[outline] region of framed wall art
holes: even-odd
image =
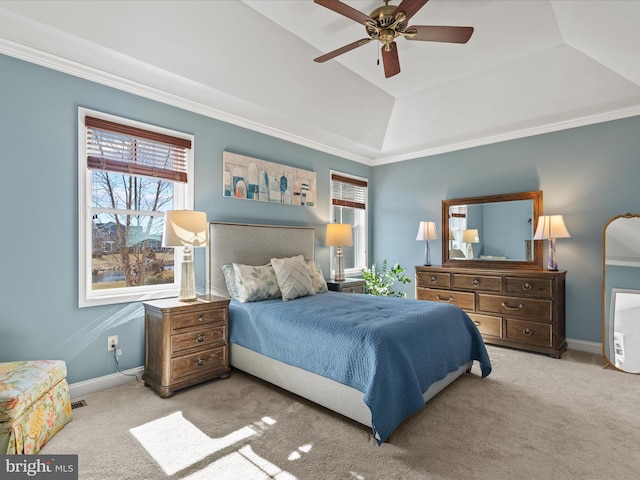
[[[258,201],[311,207],[315,207],[316,191],[316,173],[311,171],[245,156],[225,151],[223,155],[223,196]]]

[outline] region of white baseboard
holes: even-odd
[[[135,378],[129,375],[134,375],[141,379],[144,369],[143,365],[135,368],[123,371],[126,375],[120,373],[116,373],[83,381],[71,384],[69,386],[71,401],[77,401],[84,398],[86,395],[113,387],[128,383],[135,380]]]
[[[568,349],[573,350],[577,350],[595,354],[602,354],[602,343],[593,342],[571,339],[567,339]]]

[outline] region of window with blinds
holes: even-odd
[[[162,234],[165,210],[192,208],[193,200],[191,185],[192,157],[192,137],[187,135],[80,108],[79,162],[80,242],[80,279],[79,306],[86,306],[133,301],[177,294],[180,271],[176,264],[181,257],[174,257],[174,248],[162,248]]]
[[[367,207],[368,185],[367,179],[338,172],[331,172],[331,197],[332,219],[333,223],[347,223],[352,225],[353,241],[353,247],[342,247],[345,275],[361,275],[361,270],[367,266]],[[334,271],[335,252],[332,251],[331,259],[331,270]]]

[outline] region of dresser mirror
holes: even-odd
[[[640,215],[628,213],[612,218],[606,225],[603,232],[603,327],[602,335],[603,355],[607,366],[630,373],[640,374]]]
[[[526,269],[543,269],[542,242],[533,240],[534,233],[538,218],[542,213],[542,191],[442,200],[443,266],[461,268]]]

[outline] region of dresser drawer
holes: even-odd
[[[462,292],[445,290],[417,288],[417,299],[451,303],[465,310],[475,310],[475,294],[472,292]]]
[[[552,317],[552,301],[550,300],[521,297],[514,297],[483,294],[478,294],[478,311],[485,312],[509,315],[520,315],[534,318],[541,321],[551,321]]]
[[[180,352],[197,347],[203,349],[225,342],[227,337],[225,324],[221,324],[217,326],[202,328],[188,332],[171,335],[171,354],[173,355]]]
[[[453,274],[453,288],[460,289],[480,290],[482,291],[501,292],[501,285],[502,281],[501,277],[492,276],[457,274]]]
[[[449,273],[437,272],[416,272],[417,282],[417,287],[426,287],[430,288],[432,287],[447,288],[451,288],[451,276]]]
[[[212,310],[210,309],[206,311],[185,313],[178,313],[171,316],[171,330],[177,330],[194,326],[208,324],[216,322],[224,322],[226,309],[220,309]]]
[[[467,313],[477,327],[480,333],[484,336],[491,336],[499,338],[502,336],[502,317],[497,317],[484,315],[473,313]]]
[[[549,324],[530,322],[508,318],[506,320],[506,327],[505,338],[508,340],[541,346],[552,346],[552,326]]]
[[[527,295],[547,297],[552,297],[552,280],[542,278],[510,277],[505,277],[505,293],[510,293],[522,295]]]
[[[171,361],[171,381],[176,381],[194,375],[200,376],[207,373],[225,369],[226,367],[226,345],[194,353],[172,358]]]

